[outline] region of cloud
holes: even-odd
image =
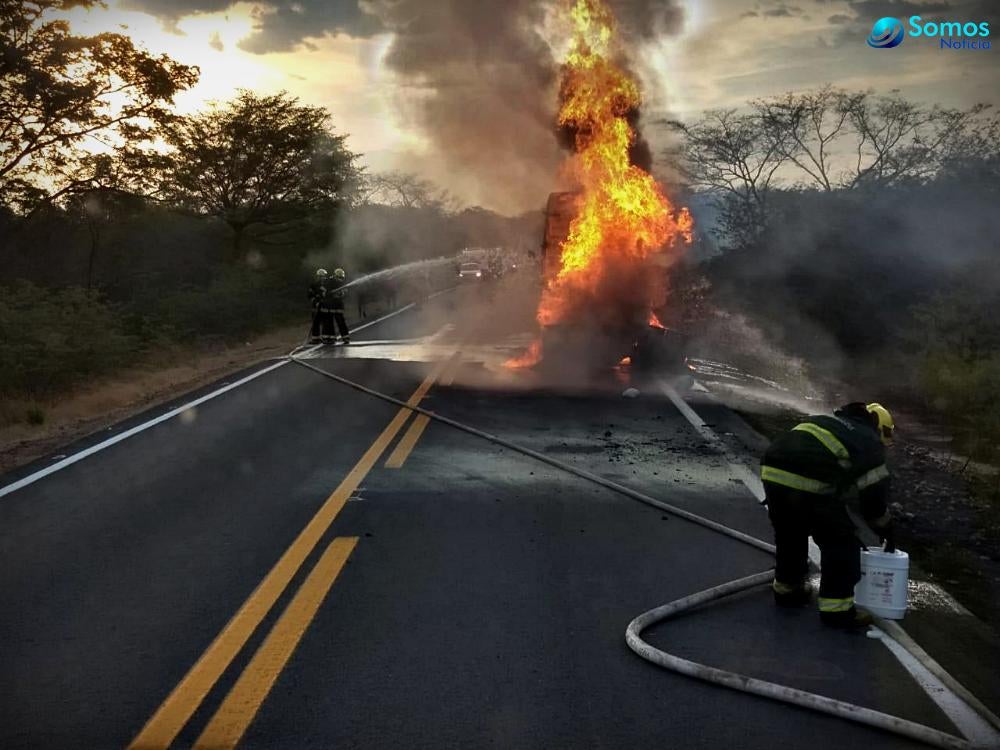
[[[220,52],[224,51],[224,45],[218,32],[214,32],[210,38],[209,42],[209,46],[214,49]]]
[[[343,33],[353,37],[369,37],[381,31],[377,18],[363,9],[357,0],[260,0],[253,12],[255,26],[252,35],[238,45],[249,52],[260,53],[290,51],[301,45],[307,46],[310,38],[317,39],[329,34]],[[177,31],[177,21],[187,16],[225,11],[237,4],[240,0],[119,0],[122,9],[146,12],[159,18],[167,29]]]
[[[401,24],[419,26],[428,18],[440,14],[442,8],[436,0],[424,4],[403,0],[256,0],[253,15],[256,23],[254,33],[239,46],[248,52],[261,53],[289,51],[325,35],[342,33],[355,38],[367,38],[386,30],[382,22],[389,15],[393,16],[396,32]],[[641,41],[677,34],[684,24],[684,9],[678,0],[611,0],[623,35]],[[169,29],[176,30],[177,21],[186,16],[226,11],[241,0],[119,0],[122,9],[146,12],[159,18]],[[462,15],[461,5],[471,6],[469,15],[497,17],[506,27],[507,2],[471,0],[463,3],[456,1],[448,4],[453,15]],[[556,0],[531,0],[512,4],[510,13],[515,23],[525,19],[519,13],[528,6],[538,11],[553,5]]]
[[[707,108],[744,107],[747,100],[816,88],[828,83],[849,89],[887,92],[897,88],[913,100],[963,108],[982,100],[1000,104],[995,94],[995,70],[986,53],[953,54],[940,51],[936,44],[907,43],[890,52],[871,50],[864,43],[874,20],[887,9],[885,0],[878,6],[863,1],[810,4],[809,8],[829,10],[806,25],[776,19],[770,24],[744,23],[741,34],[729,33],[741,14],[756,7],[759,12],[777,6],[749,0],[724,6],[718,4],[716,12],[705,16],[673,45],[667,76],[672,83],[670,105],[676,117],[690,121]],[[954,0],[947,11],[940,2],[911,2],[902,12],[915,5],[927,20],[940,13],[949,18],[990,18],[981,11],[984,1]],[[848,17],[844,23],[831,23],[827,16],[834,13]]]
[[[307,44],[307,39],[321,37],[327,34],[343,33],[353,37],[367,38],[383,30],[377,18],[364,10],[353,0],[334,2],[319,0],[279,1],[269,0],[254,15],[255,24],[254,33],[240,44],[241,49],[254,53],[282,52],[292,50],[301,44]]]
[[[145,12],[165,20],[171,20],[175,22],[184,16],[203,13],[212,13],[225,10],[235,4],[235,0],[120,0],[119,5],[124,10]]]
[[[991,0],[847,0],[845,9],[852,14],[838,13],[826,19],[838,29],[833,37],[834,45],[845,46],[852,45],[868,34],[874,21],[883,17],[892,17],[904,20],[914,15],[919,15],[925,20],[940,20],[945,17],[952,18],[989,18],[986,9]]]
[[[782,2],[779,2],[776,7],[768,9],[763,11],[763,15],[767,17],[789,17],[801,15],[803,12],[801,7],[788,5]]]

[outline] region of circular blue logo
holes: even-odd
[[[892,17],[884,17],[876,21],[868,38],[867,43],[870,47],[877,48],[892,48],[898,46],[903,40],[905,36],[904,26],[899,19]]]

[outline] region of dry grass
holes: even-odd
[[[0,407],[0,454],[0,473],[42,457],[75,440],[191,390],[198,388],[261,360],[285,354],[302,340],[303,326],[280,329],[254,339],[239,347],[223,346],[213,349],[176,347],[154,353],[135,366],[106,377],[102,377],[52,401],[6,401]]]

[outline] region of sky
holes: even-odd
[[[108,0],[104,8],[67,11],[74,32],[121,31],[151,50],[201,68],[200,83],[176,99],[180,111],[196,111],[212,101],[226,101],[241,87],[265,93],[287,90],[309,104],[327,107],[337,132],[348,134],[348,145],[370,171],[401,169],[416,172],[451,191],[461,202],[511,213],[538,207],[557,182],[563,156],[553,131],[563,30],[553,0]],[[895,50],[870,49],[864,41],[875,19],[886,17],[988,22],[1000,32],[1000,3],[989,0],[611,0],[620,24],[623,53],[643,84],[645,133],[657,149],[666,137],[650,124],[665,117],[691,120],[705,109],[740,107],[749,99],[832,84],[853,89],[895,90],[920,101],[964,108],[977,102],[1000,103],[997,50],[942,50],[936,41],[908,38]]]

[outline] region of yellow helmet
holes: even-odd
[[[878,423],[878,429],[882,442],[887,446],[892,444],[895,428],[893,418],[888,410],[880,404],[876,403],[869,403],[866,407],[867,411],[877,417]]]
[[[339,281],[342,281],[346,279],[346,275],[345,271],[341,268],[336,268],[333,274],[334,278]]]

